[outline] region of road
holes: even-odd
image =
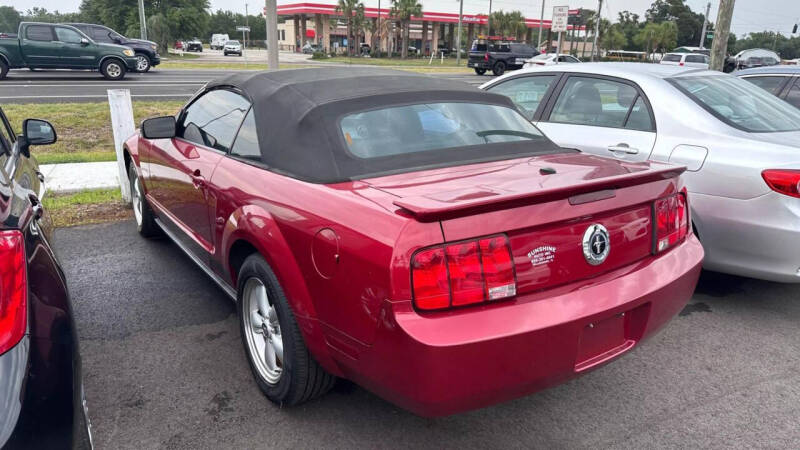
[[[166,69],[156,69],[145,74],[129,73],[123,81],[106,81],[97,72],[83,71],[43,71],[13,70],[9,72],[7,79],[0,81],[0,103],[40,103],[91,102],[106,101],[108,89],[130,89],[133,100],[186,100],[208,81],[234,73],[230,70],[211,70],[199,68],[188,70]],[[477,86],[491,79],[489,76],[480,77],[474,74],[457,74],[448,73],[431,75],[469,83]]]
[[[97,448],[459,448],[797,448],[800,442],[797,418],[800,414],[800,294],[800,287],[704,273],[694,299],[665,330],[622,359],[562,386],[489,408],[435,420],[416,417],[349,383],[342,382],[324,398],[296,408],[278,408],[263,397],[253,381],[244,356],[232,302],[168,240],[141,240],[132,221],[56,230],[55,246],[69,281],[81,342],[86,392]],[[492,361],[476,361],[476,368]]]

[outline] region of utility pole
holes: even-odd
[[[489,0],[489,12],[487,18],[487,36],[491,36],[491,22],[492,4],[492,0]],[[487,44],[488,46],[488,41]]]
[[[704,47],[705,40],[706,34],[708,21],[708,17],[710,12],[711,3],[709,2],[707,5],[706,11],[703,24],[699,43],[699,46],[702,50]]]
[[[538,35],[537,51],[541,48],[542,40],[542,39],[543,17],[545,8],[545,0],[542,0],[542,4],[540,16],[539,30]]]
[[[245,3],[245,8],[246,12],[245,17],[245,27],[246,25],[249,29],[249,20],[248,5],[249,4]],[[246,48],[247,38],[245,37],[243,37],[243,44],[244,48]],[[249,32],[247,34],[249,37]]]
[[[600,54],[597,48],[599,30],[603,0],[599,0],[596,20],[593,41],[593,47],[591,56],[590,61],[594,62],[595,55],[595,51],[597,51],[598,59],[599,59]]]
[[[381,51],[382,41],[382,37],[380,25],[381,12],[380,5],[380,0],[378,0],[377,9],[376,34],[377,32],[378,37],[377,52],[372,52],[378,57],[380,57]],[[422,51],[424,54],[425,43],[426,42],[422,42]]]
[[[278,42],[277,35],[278,31],[277,26],[277,0],[265,0],[266,28],[267,42],[268,70],[278,70],[279,65],[278,52]]]
[[[723,69],[727,52],[727,46],[730,30],[735,0],[720,0],[717,20],[715,26],[715,33],[712,45],[710,68],[712,70],[722,71]]]
[[[456,42],[457,40],[457,45],[455,46],[457,54],[457,66],[460,66],[461,60],[461,42],[462,30],[463,8],[463,0],[460,0],[460,4],[458,22],[457,37]],[[424,42],[423,45],[424,48]]]
[[[140,36],[142,40],[147,40],[147,36],[146,21],[144,6],[144,0],[138,0],[138,5],[140,25]]]

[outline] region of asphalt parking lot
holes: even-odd
[[[98,72],[57,70],[45,71],[13,70],[9,72],[7,79],[0,81],[0,103],[50,103],[73,102],[96,102],[107,101],[107,89],[130,89],[132,101],[143,100],[186,100],[207,82],[237,72],[230,70],[215,70],[199,68],[189,70],[175,69],[155,69],[147,73],[128,73],[125,79],[118,81],[104,80]],[[477,86],[494,78],[489,76],[478,76],[473,73],[444,73],[430,75],[467,83]],[[326,69],[321,65],[320,70]]]
[[[97,448],[162,448],[349,447],[522,448],[796,448],[800,438],[797,418],[800,414],[800,285],[783,285],[704,272],[692,302],[659,334],[620,360],[560,387],[489,408],[435,420],[418,418],[349,383],[342,382],[327,396],[298,408],[282,409],[266,400],[253,382],[244,356],[232,302],[168,240],[141,240],[132,221],[57,230],[54,245],[69,280],[83,357],[85,387]],[[475,371],[492,361],[476,361]]]

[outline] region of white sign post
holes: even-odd
[[[569,8],[568,6],[555,6],[553,9],[553,16],[551,24],[551,32],[558,32],[558,41],[554,64],[558,64],[561,46],[561,33],[567,31]]]
[[[236,29],[237,31],[241,31],[243,36],[242,43],[242,52],[244,53],[246,49],[246,33],[250,33],[250,27],[248,26],[237,26]],[[247,58],[243,53],[242,57],[243,56],[245,61],[245,65],[247,65]]]
[[[128,89],[111,89],[107,91],[109,104],[115,149],[118,166],[118,177],[123,201],[130,202],[131,198],[130,186],[125,165],[123,149],[124,141],[134,134],[135,130],[135,126],[130,93]]]

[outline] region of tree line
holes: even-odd
[[[620,12],[614,23],[606,19],[599,19],[599,45],[606,50],[625,50],[648,52],[665,52],[681,46],[695,46],[699,44],[704,15],[691,10],[684,0],[655,0],[643,17],[629,11]],[[175,40],[197,37],[207,41],[212,33],[225,33],[232,37],[237,36],[236,26],[249,25],[251,30],[247,38],[253,43],[263,43],[266,38],[265,19],[260,13],[247,15],[221,10],[209,12],[209,0],[144,0],[149,38],[165,49]],[[125,0],[82,0],[79,12],[63,13],[36,7],[21,12],[9,6],[0,6],[0,32],[16,32],[20,21],[59,22],[82,22],[103,24],[129,37],[139,37],[139,19],[137,2]],[[348,36],[354,43],[369,32],[375,40],[397,32],[402,56],[407,56],[411,19],[422,14],[423,4],[418,0],[391,0],[389,20],[381,21],[379,31],[376,20],[364,18],[364,3],[360,0],[338,0],[337,9],[343,17],[331,21],[331,26],[337,26],[339,21],[347,27]],[[748,34],[739,38],[731,33],[727,49],[733,54],[748,48],[765,48],[774,50],[785,59],[800,58],[800,37],[785,36],[770,30]],[[527,31],[521,11],[493,11],[490,17],[490,34],[508,36],[523,40]],[[593,33],[597,16],[594,10],[582,9],[578,15],[569,17],[569,23],[576,26],[585,26],[589,33]],[[572,29],[563,36],[564,42],[578,41],[586,37]],[[708,30],[713,34],[714,24],[708,23]],[[706,40],[706,47],[710,47],[712,40]]]

